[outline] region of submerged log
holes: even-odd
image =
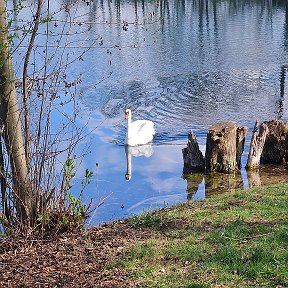
[[[258,120],[256,120],[250,144],[250,147],[247,161],[246,168],[248,170],[256,169],[258,168],[260,164],[260,160],[265,143],[266,138],[269,130],[267,124],[263,123],[259,126]]]
[[[196,137],[194,135],[192,130],[191,130],[188,135],[188,140],[187,147],[183,149],[182,148],[183,159],[184,161],[183,174],[186,174],[194,172],[204,172],[205,170],[205,163],[203,155],[199,148]]]
[[[260,160],[260,164],[277,164],[288,165],[288,122],[280,120],[272,120],[270,121],[264,121],[268,128],[269,132],[266,137],[266,141],[265,142]]]
[[[247,127],[238,127],[235,123],[230,121],[221,122],[214,125],[208,129],[206,145],[205,164],[206,162],[206,172],[219,172],[230,173],[237,170],[241,167],[241,157],[243,152],[245,139],[248,130]]]

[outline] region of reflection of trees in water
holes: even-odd
[[[266,114],[260,115],[265,110],[257,101],[263,95],[263,91],[268,92],[264,96],[270,102],[276,103],[273,113],[273,118],[277,112],[278,118],[282,117],[285,80],[285,71],[281,71],[280,79],[281,93],[280,98],[275,99],[273,86],[275,81],[275,71],[270,71],[260,68],[241,67],[233,66],[233,61],[237,58],[232,55],[238,53],[232,49],[227,50],[227,55],[231,57],[227,62],[223,58],[225,54],[226,32],[230,29],[223,28],[223,19],[233,18],[240,13],[251,13],[251,7],[261,15],[257,21],[255,30],[262,31],[270,27],[273,15],[272,10],[279,7],[287,9],[287,1],[240,1],[220,1],[212,0],[190,1],[160,0],[148,1],[144,0],[124,1],[117,0],[109,1],[94,1],[90,3],[89,21],[96,22],[92,29],[99,33],[104,33],[103,39],[106,44],[112,52],[111,61],[119,61],[119,67],[111,66],[111,70],[119,82],[106,87],[104,101],[100,104],[103,114],[109,118],[119,114],[119,110],[123,110],[127,103],[135,107],[142,105],[150,106],[150,99],[162,105],[159,109],[161,115],[163,107],[171,111],[175,108],[175,112],[171,119],[176,114],[183,118],[189,125],[194,119],[188,119],[191,112],[196,113],[204,109],[213,112],[217,110],[219,105],[227,114],[246,108],[247,112],[243,118],[249,118],[257,113],[261,116],[268,118]],[[121,79],[121,74],[116,69],[126,69],[127,63],[127,54],[138,57],[134,60],[142,58],[150,59],[140,64],[147,70],[151,69],[151,78],[155,76],[160,83],[156,90],[150,92],[142,81],[141,76],[137,75],[130,81],[133,76],[128,75],[126,80]],[[163,71],[167,61],[170,70],[168,82]],[[185,79],[180,79],[179,74],[188,72],[187,63],[191,64],[190,75],[184,75]],[[129,22],[127,34],[122,28],[122,23],[125,19]],[[167,107],[167,103],[184,104],[173,107]],[[141,49],[135,49],[131,46],[141,43]],[[128,87],[120,87],[120,91],[116,91],[120,82]],[[141,50],[144,46],[150,47],[148,52]],[[90,1],[81,1],[84,8]],[[152,113],[159,115],[159,111],[155,108]],[[161,71],[161,78],[154,74]],[[287,35],[287,11],[285,29]],[[158,48],[164,50],[159,53],[155,52]],[[130,69],[134,73],[136,64]],[[130,90],[130,86],[136,87],[134,91]],[[86,101],[93,104],[99,101]],[[210,72],[205,75],[205,69]],[[246,107],[249,101],[250,109]],[[101,29],[99,23],[104,24]],[[176,90],[171,92],[171,87]],[[232,64],[229,68],[229,60]],[[185,82],[183,86],[181,80]]]
[[[280,119],[283,117],[284,109],[285,90],[285,86],[286,74],[288,67],[288,63],[286,63],[282,65],[280,69],[280,78],[279,76],[280,82],[280,97],[278,101],[278,105],[277,118]],[[288,52],[288,3],[286,0],[285,3],[285,8],[286,6],[285,15],[285,20],[283,28],[283,48],[286,53]]]
[[[283,117],[284,111],[284,102],[285,90],[285,86],[286,72],[288,67],[287,65],[283,65],[281,66],[280,77],[280,96],[278,102],[277,119],[281,119]]]
[[[274,8],[282,8],[287,6],[287,0],[256,0],[252,1],[242,0],[221,0],[223,1],[215,0],[210,1],[206,0],[193,1],[187,0],[176,1],[174,0],[157,0],[151,1],[141,0],[127,1],[115,0],[111,1],[95,0],[87,0],[82,2],[82,6],[87,6],[92,14],[93,11],[95,16],[98,10],[106,20],[113,20],[114,11],[116,11],[117,18],[121,19],[122,9],[128,5],[134,8],[135,18],[137,19],[141,17],[146,18],[149,14],[151,15],[151,8],[154,13],[163,18],[169,18],[172,12],[178,21],[182,19],[184,14],[189,13],[192,11],[197,11],[199,19],[199,29],[203,29],[204,20],[208,21],[211,16],[215,22],[216,9],[228,8],[229,14],[234,14],[238,11],[244,8],[250,8],[253,3],[262,9],[266,9],[269,11]],[[68,6],[79,1],[74,0],[61,0]],[[210,14],[211,10],[213,14]]]

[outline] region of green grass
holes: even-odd
[[[137,282],[139,287],[288,287],[288,185],[282,185],[275,186],[254,188],[246,191],[239,191],[229,195],[215,196],[200,202],[190,202],[173,207],[139,215],[128,220],[128,225],[136,231],[146,229],[150,232],[150,236],[126,249],[121,261],[116,262],[110,268],[121,266],[130,276],[132,281]]]

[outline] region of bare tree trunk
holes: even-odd
[[[261,156],[265,142],[267,134],[268,134],[268,129],[267,125],[263,122],[259,127],[259,124],[257,120],[256,120],[250,144],[250,148],[247,161],[246,168],[248,170],[250,170],[255,169],[259,167],[260,161]],[[259,129],[259,133],[257,133],[258,131]]]
[[[31,188],[29,184],[28,170],[22,136],[22,132],[20,120],[20,114],[17,102],[17,98],[14,79],[14,72],[9,47],[7,26],[6,23],[6,13],[5,0],[0,0],[0,80],[0,111],[1,121],[4,129],[3,134],[10,163],[13,180],[14,197],[16,206],[17,215],[23,227],[30,226],[30,221],[32,217],[33,209],[32,210]]]

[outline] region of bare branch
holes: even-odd
[[[33,30],[32,33],[24,61],[23,72],[23,91],[24,113],[24,124],[25,152],[26,160],[28,163],[29,157],[29,144],[30,138],[29,111],[28,94],[27,87],[28,75],[27,73],[29,61],[31,53],[40,22],[41,13],[42,5],[42,0],[38,0],[38,5],[35,17]]]

